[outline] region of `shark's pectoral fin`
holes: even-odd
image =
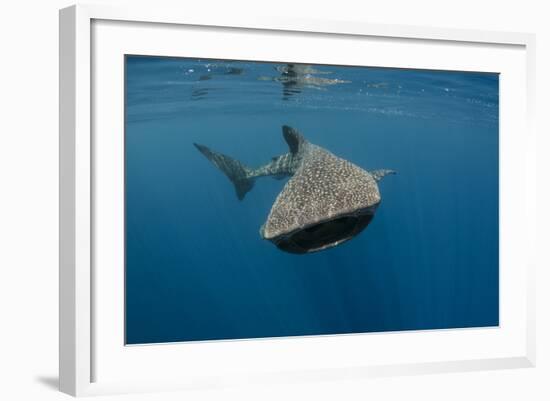
[[[387,169],[379,169],[377,170],[372,170],[368,172],[373,176],[373,177],[376,181],[380,181],[381,179],[387,175],[393,175],[397,173],[393,170]]]

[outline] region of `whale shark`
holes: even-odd
[[[256,179],[263,177],[272,177],[276,179],[290,178],[276,198],[265,222],[260,229],[260,236],[276,245],[282,251],[299,254],[311,253],[335,247],[355,237],[367,227],[372,220],[381,200],[378,183],[382,178],[396,172],[389,169],[365,170],[319,146],[309,142],[297,129],[284,125],[282,128],[283,136],[289,148],[289,152],[272,158],[269,162],[256,168],[251,168],[231,157],[214,151],[204,145],[194,144],[198,150],[233,182],[238,200],[243,200],[245,196],[254,186]]]

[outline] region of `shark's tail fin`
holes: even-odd
[[[213,151],[206,146],[194,143],[195,147],[209,160],[229,178],[234,185],[238,199],[242,200],[248,191],[252,189],[254,185],[254,179],[250,177],[251,170],[241,162],[226,155],[219,153]]]

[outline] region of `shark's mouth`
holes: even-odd
[[[319,251],[336,246],[354,237],[366,228],[375,215],[371,212],[366,212],[368,213],[339,216],[333,219],[320,222],[300,229],[288,234],[273,238],[272,242],[281,250],[292,253],[301,254]]]

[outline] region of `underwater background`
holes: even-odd
[[[499,74],[315,65],[305,66],[272,63],[135,56],[126,56],[125,128],[126,344],[431,329],[497,326],[499,322],[498,161]],[[382,200],[370,225],[354,239],[328,250],[304,255],[287,254],[260,237],[259,230],[286,181],[261,177],[242,201],[238,200],[232,183],[192,145],[196,141],[254,168],[267,162],[274,156],[289,152],[280,128],[286,124],[298,129],[309,141],[365,169],[392,169],[398,173],[379,182]]]

